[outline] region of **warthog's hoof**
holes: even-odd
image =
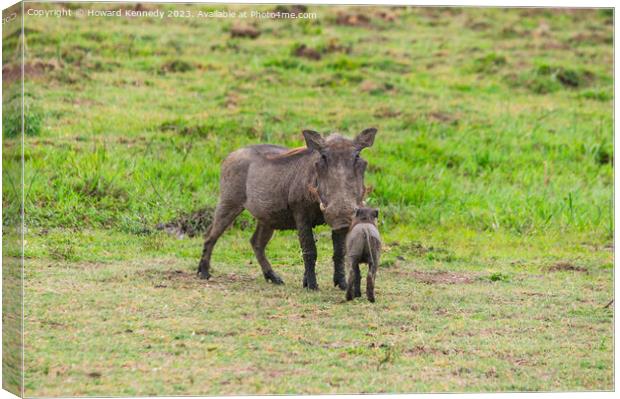
[[[375,301],[375,299],[374,294],[373,296],[369,296],[367,297],[369,302],[374,303]]]
[[[354,298],[354,296],[352,292],[347,291],[346,296],[346,300],[349,301],[353,300]]]
[[[347,286],[345,278],[340,278],[342,279],[334,280],[334,286],[337,287],[343,291],[347,289]]]
[[[211,277],[210,273],[208,272],[203,271],[199,271],[198,274],[199,278],[205,280],[209,280]]]
[[[317,282],[315,281],[308,283],[308,280],[306,276],[304,276],[303,281],[303,288],[306,288],[312,290],[318,290],[319,288]]]
[[[209,272],[210,267],[209,266],[209,262],[204,259],[200,259],[202,260],[199,262],[197,274],[199,275],[200,279],[208,280],[211,276]]]
[[[264,273],[265,280],[270,281],[274,284],[278,285],[282,285],[285,283],[284,282],[275,272],[271,271],[272,272]]]

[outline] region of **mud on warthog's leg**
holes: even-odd
[[[345,272],[344,262],[346,247],[346,239],[347,229],[332,230],[333,254],[334,270],[333,282],[335,286],[337,286],[344,291],[347,287]]]
[[[218,239],[226,229],[243,210],[243,207],[233,206],[235,207],[227,206],[221,203],[217,205],[212,224],[208,228],[201,258],[198,268],[198,273],[202,279],[210,279],[210,261],[213,249]]]
[[[303,281],[303,286],[313,290],[318,290],[318,285],[316,280],[315,267],[317,256],[316,246],[312,229],[309,224],[298,224],[297,231],[303,255],[304,265],[305,269]]]
[[[265,255],[265,249],[272,236],[274,230],[269,227],[262,224],[258,223],[255,231],[250,241],[257,259],[262,269],[265,279],[274,283],[275,284],[284,284],[283,280],[274,272],[270,263]]]

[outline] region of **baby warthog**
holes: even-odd
[[[368,264],[369,268],[367,276],[367,284],[366,293],[367,297],[370,302],[375,302],[374,289],[374,285],[380,256],[381,244],[380,235],[377,227],[378,209],[366,208],[357,209],[346,238],[346,268],[347,284],[346,299],[351,300],[355,297],[361,297],[361,278],[359,264],[364,263]]]

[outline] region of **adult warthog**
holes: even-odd
[[[225,230],[245,208],[257,219],[257,227],[250,241],[266,280],[283,285],[282,279],[275,273],[265,255],[265,249],[275,230],[296,229],[302,250],[305,270],[302,286],[312,289],[318,289],[315,272],[317,254],[313,231],[314,226],[327,223],[332,229],[334,272],[333,283],[344,290],[346,286],[344,270],[345,241],[348,227],[357,208],[362,203],[365,192],[364,175],[367,163],[359,154],[364,148],[372,146],[377,130],[371,127],[363,131],[353,140],[334,134],[324,138],[318,132],[303,130],[307,148],[290,149],[278,146],[265,144],[249,146],[232,152],[222,163],[220,181],[220,194],[213,221],[207,232],[202,256],[198,269],[200,277],[206,279],[210,278],[210,259],[217,240]]]

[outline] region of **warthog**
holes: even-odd
[[[355,211],[362,202],[365,193],[364,176],[367,163],[359,154],[362,150],[373,145],[376,129],[370,128],[362,131],[353,141],[335,133],[325,138],[318,133],[307,129],[303,133],[306,143],[306,148],[290,149],[269,144],[252,145],[232,152],[222,163],[220,181],[220,194],[213,221],[207,232],[198,272],[201,278],[210,279],[210,258],[217,240],[225,230],[245,208],[257,219],[257,227],[250,241],[255,254],[266,280],[278,284],[283,284],[282,280],[274,271],[265,255],[265,249],[275,230],[296,229],[302,250],[305,269],[302,286],[312,289],[318,289],[315,272],[317,254],[313,231],[314,226],[327,223],[332,229],[334,271],[333,280],[335,286],[346,290],[344,269],[345,241],[348,227]]]
[[[378,216],[378,210],[369,208],[361,208],[357,209],[349,231],[346,237],[346,264],[347,286],[346,299],[351,300],[355,297],[361,297],[361,276],[359,264],[364,263],[368,264],[366,295],[370,302],[375,302],[374,289],[376,274],[380,258],[381,241],[379,232],[376,225],[376,221]]]

